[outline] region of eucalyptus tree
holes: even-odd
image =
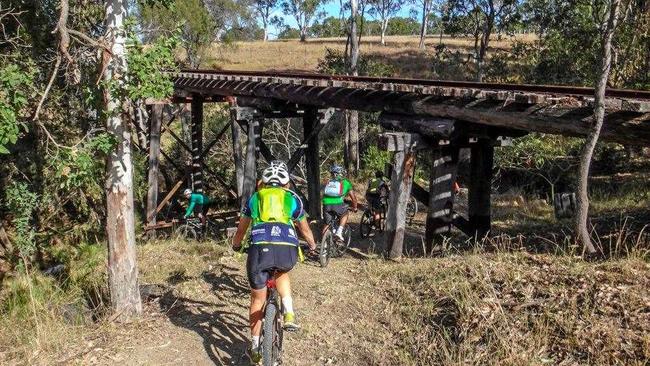
[[[306,41],[308,35],[309,29],[313,22],[325,15],[320,9],[321,5],[325,2],[321,0],[284,0],[281,4],[282,10],[285,15],[292,16],[296,22],[300,35],[300,41],[302,42]]]
[[[381,45],[385,45],[385,39],[386,31],[388,27],[390,19],[396,15],[401,9],[405,2],[404,0],[369,0],[370,14],[380,21],[380,25]]]

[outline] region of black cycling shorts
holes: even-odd
[[[348,205],[344,203],[343,204],[329,205],[323,205],[323,213],[325,221],[329,225],[333,220],[346,214],[348,210]]]
[[[298,252],[297,247],[289,245],[259,244],[253,244],[248,248],[247,269],[247,274],[250,287],[257,290],[265,287],[267,282],[271,277],[273,271],[288,272],[293,268],[297,261]]]

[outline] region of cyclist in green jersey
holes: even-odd
[[[196,214],[200,219],[203,225],[205,225],[207,213],[210,207],[214,206],[215,201],[206,195],[199,193],[194,193],[189,189],[185,189],[183,194],[185,198],[190,202],[183,217],[185,220],[193,214]]]
[[[274,275],[276,287],[281,298],[284,311],[284,328],[291,331],[299,329],[294,313],[288,273],[297,262],[299,242],[296,229],[300,232],[307,242],[311,252],[315,250],[316,244],[305,214],[302,202],[296,194],[288,189],[289,174],[282,166],[269,166],[262,174],[263,186],[250,197],[242,211],[239,224],[233,240],[233,250],[239,250],[248,227],[252,224],[251,237],[251,245],[248,250],[247,267],[248,282],[251,288],[250,322],[251,336],[251,360],[256,363],[261,359],[260,348],[260,337],[264,305],[267,291],[266,282]]]
[[[323,235],[328,230],[330,223],[334,220],[336,216],[340,217],[340,223],[335,234],[336,238],[341,241],[344,241],[343,235],[343,230],[348,220],[348,207],[345,202],[345,198],[349,198],[352,203],[352,210],[357,213],[358,207],[357,197],[352,189],[352,184],[344,176],[345,170],[340,166],[335,164],[330,168],[331,178],[326,184],[323,189],[323,197],[322,201],[323,207],[323,213],[326,225],[325,224],[322,231]]]

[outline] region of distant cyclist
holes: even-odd
[[[292,300],[290,281],[288,273],[297,262],[299,241],[295,228],[297,228],[307,242],[311,251],[315,251],[316,243],[306,218],[302,202],[296,194],[286,188],[289,182],[289,174],[282,166],[270,166],[262,172],[263,186],[251,196],[242,211],[239,224],[233,240],[233,250],[239,250],[248,227],[252,222],[251,245],[248,251],[247,266],[248,281],[251,288],[250,322],[251,332],[251,359],[255,364],[261,360],[260,345],[261,324],[267,289],[265,284],[275,272],[276,287],[280,295],[284,311],[284,327],[288,330],[299,330],[295,317]]]
[[[204,226],[206,222],[206,216],[209,209],[211,207],[215,204],[215,200],[212,199],[206,195],[201,193],[194,193],[189,189],[185,189],[183,193],[184,197],[190,202],[183,217],[185,219],[189,218],[194,212],[199,218]]]
[[[352,201],[352,210],[356,213],[358,204],[356,196],[352,188],[352,184],[344,176],[345,171],[341,166],[334,164],[330,169],[331,177],[323,189],[323,213],[326,224],[323,229],[323,234],[328,230],[330,223],[334,220],[336,215],[340,217],[340,222],[335,235],[338,240],[344,241],[343,234],[343,230],[348,220],[348,207],[344,200],[348,198]]]
[[[374,214],[374,222],[379,222],[381,214],[382,204],[384,204],[388,196],[389,188],[386,180],[385,180],[383,172],[379,170],[375,172],[375,177],[369,181],[367,190],[366,191],[366,199]]]

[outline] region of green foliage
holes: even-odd
[[[370,146],[364,153],[362,157],[363,165],[364,175],[370,176],[374,174],[375,171],[384,171],[386,164],[391,162],[391,154],[386,151],[380,150],[376,144]]]
[[[30,68],[26,70],[22,69],[16,64],[10,64],[0,67],[0,154],[8,154],[9,150],[6,148],[10,145],[15,144],[22,130],[27,131],[27,126],[19,117],[22,109],[27,105],[28,99],[28,87],[32,84],[34,70]]]
[[[144,22],[150,24],[152,28],[157,28],[153,38],[164,38],[175,32],[180,28],[180,41],[187,54],[187,58],[188,62],[191,67],[198,67],[201,60],[201,55],[213,42],[219,26],[204,2],[200,0],[175,0],[167,6],[159,4],[141,6],[140,12]]]
[[[286,26],[278,35],[278,39],[296,39],[300,37],[300,31],[297,29]]]
[[[161,99],[170,96],[173,92],[173,83],[170,77],[163,71],[175,71],[177,68],[174,58],[174,52],[178,43],[178,39],[176,36],[166,37],[161,37],[145,47],[140,41],[138,34],[134,31],[133,27],[128,27],[127,35],[129,40],[127,56],[128,69],[127,70],[127,78],[128,82],[126,92],[128,97],[132,100],[151,98]]]
[[[582,144],[581,139],[567,137],[556,135],[548,135],[533,133],[520,138],[514,139],[512,146],[495,149],[495,164],[504,172],[511,170],[533,177],[540,178],[549,185],[552,193],[554,193],[555,185],[563,179],[567,180],[574,172],[578,162],[576,157]]]
[[[35,252],[35,232],[31,224],[32,215],[36,207],[38,200],[37,195],[29,190],[26,183],[13,181],[6,191],[6,204],[8,209],[13,215],[12,223],[15,231],[14,241],[19,252],[23,258],[28,258]]]
[[[60,181],[59,188],[69,192],[77,189],[81,189],[88,194],[99,194],[102,190],[97,178],[101,176],[104,168],[103,159],[115,146],[115,141],[114,136],[104,133],[99,135],[86,141],[78,148],[60,150],[57,159],[53,159],[51,168],[52,167]]]
[[[324,58],[320,59],[317,67],[319,72],[329,74],[345,74],[347,69],[345,56],[342,51],[334,49],[327,48]],[[358,67],[359,75],[381,77],[386,77],[394,75],[395,69],[390,65],[360,56],[358,62]]]

